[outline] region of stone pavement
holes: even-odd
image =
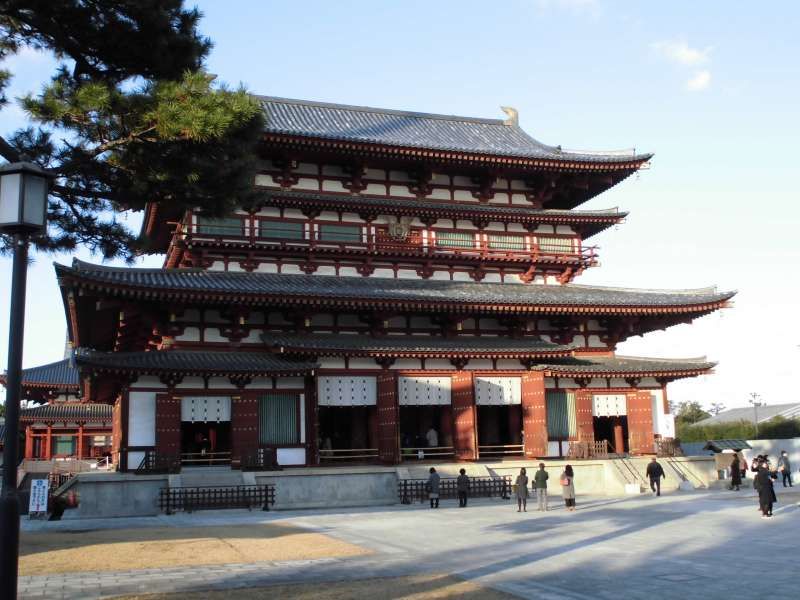
[[[396,576],[428,572],[447,573],[525,598],[553,600],[603,599],[700,598],[752,599],[754,591],[753,573],[763,573],[764,583],[758,586],[773,599],[800,597],[800,578],[794,565],[800,545],[800,495],[777,489],[780,502],[772,520],[760,520],[752,492],[717,491],[620,498],[578,498],[579,511],[567,514],[559,501],[549,513],[517,513],[509,502],[476,500],[468,509],[458,509],[454,501],[443,502],[438,511],[421,505],[363,509],[258,513],[230,511],[148,518],[24,523],[24,530],[67,530],[159,526],[187,526],[277,522],[303,527],[375,550],[375,554],[351,558],[144,570],[113,573],[84,573],[20,578],[20,598],[97,598],[129,593],[256,587],[289,582],[320,582]]]

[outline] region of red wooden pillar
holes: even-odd
[[[319,418],[317,396],[317,387],[316,378],[312,375],[307,375],[304,380],[305,423],[306,429],[306,438],[305,442],[306,450],[306,464],[311,465],[319,465]]]
[[[453,414],[451,406],[440,406],[440,416],[438,429],[440,433],[439,436],[439,442],[440,446],[453,446]]]
[[[452,376],[451,391],[451,402],[453,417],[453,441],[455,457],[460,460],[477,460],[476,410],[473,380],[473,375],[471,371],[460,371]]]
[[[124,451],[123,434],[123,413],[124,407],[127,407],[127,402],[123,400],[128,398],[128,390],[123,390],[113,406],[112,413],[112,445],[111,449],[112,457],[120,471],[127,471],[127,452]]]
[[[48,424],[46,428],[45,449],[45,460],[52,460],[52,426]]]
[[[532,458],[546,456],[548,443],[544,373],[531,371],[524,374],[521,383],[521,403],[524,438],[524,453],[526,457]]]
[[[620,417],[615,417],[614,422],[613,430],[614,440],[614,451],[620,454],[624,453],[625,449],[624,444],[624,434],[622,422]]]
[[[594,441],[593,406],[593,395],[591,391],[584,389],[580,389],[575,392],[576,414],[576,418],[578,441],[590,442]]]
[[[32,428],[29,424],[25,429],[25,444],[24,459],[33,459],[33,432]]]
[[[84,444],[84,424],[79,424],[78,428],[77,451],[77,457],[79,460],[83,458]]]
[[[654,441],[652,399],[649,391],[636,391],[627,394],[627,406],[629,441],[629,451],[633,454],[646,454],[654,452]]]
[[[231,397],[231,444],[232,460],[240,462],[244,456],[257,453],[259,440],[258,397],[252,393]]]
[[[399,414],[397,384],[397,373],[385,369],[377,378],[377,409],[378,431],[378,448],[380,461],[389,464],[398,464],[400,459],[399,444]]]
[[[181,398],[175,397],[171,394],[156,394],[156,452],[161,455],[178,457],[180,453],[181,435]]]

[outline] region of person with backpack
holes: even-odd
[[[547,490],[547,480],[549,479],[549,475],[545,469],[545,463],[539,463],[539,468],[534,477],[534,487],[535,487],[538,504],[538,511],[548,511]]]
[[[571,512],[576,510],[574,479],[574,472],[572,467],[568,463],[562,473],[560,478],[560,482],[562,489],[562,498],[564,499],[566,510]]]
[[[782,451],[777,464],[777,469],[782,475],[782,479],[783,487],[787,487],[787,481],[788,483],[788,487],[793,487],[793,484],[791,474],[791,464],[786,450]]]
[[[656,493],[657,497],[661,495],[660,486],[661,488],[661,479],[666,477],[662,466],[657,461],[656,457],[653,457],[646,470],[646,475],[650,481],[650,485],[652,492]]]

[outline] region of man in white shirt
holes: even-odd
[[[436,430],[432,427],[427,431],[426,436],[428,447],[438,447],[438,434]]]

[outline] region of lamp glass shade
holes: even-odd
[[[48,189],[48,182],[47,173],[35,165],[27,163],[16,163],[11,165],[4,166],[0,171],[0,231],[7,233],[24,233],[31,234],[43,231],[46,226],[46,216]]]

